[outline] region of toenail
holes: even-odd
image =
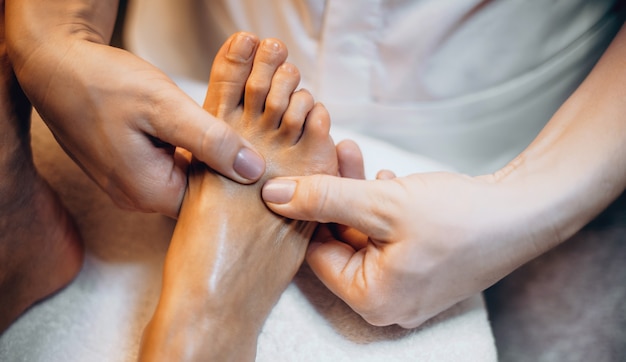
[[[296,181],[284,179],[269,180],[263,187],[262,192],[262,197],[266,202],[278,204],[284,204],[289,202],[292,198],[295,191],[297,185]]]
[[[253,53],[256,46],[256,42],[252,36],[244,34],[238,34],[233,40],[229,46],[228,55],[230,58],[234,58],[235,60],[244,61],[251,59]]]
[[[248,180],[254,181],[258,179],[263,175],[265,168],[265,163],[262,157],[255,152],[248,148],[242,148],[237,155],[233,166],[234,170],[242,177]]]
[[[264,43],[264,47],[268,50],[272,51],[272,52],[276,53],[280,51],[281,46],[278,41],[272,40],[266,40]]]
[[[290,73],[295,73],[295,67],[292,65],[288,63],[284,63],[278,68],[281,70]]]

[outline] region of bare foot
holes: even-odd
[[[51,188],[38,174],[33,163],[30,146],[30,105],[19,88],[8,61],[4,44],[0,43],[0,175],[0,260],[0,333],[4,332],[28,307],[58,290],[71,281],[81,268],[82,262],[82,245],[75,227],[70,217]],[[2,8],[0,16],[0,42],[4,40],[3,24],[4,14]]]
[[[204,359],[227,360],[254,359],[258,334],[268,314],[302,263],[308,242],[314,229],[314,224],[287,220],[270,212],[261,200],[261,186],[270,177],[321,173],[337,175],[337,157],[333,141],[329,135],[330,119],[323,106],[314,104],[312,96],[306,91],[294,91],[300,80],[298,71],[293,65],[284,63],[287,53],[283,44],[275,40],[264,40],[258,47],[254,60],[242,55],[227,55],[227,50],[243,43],[256,44],[256,39],[249,35],[240,34],[230,38],[216,56],[205,104],[206,109],[228,122],[247,137],[266,158],[267,168],[263,179],[255,185],[242,186],[212,172],[200,163],[194,163],[190,170],[189,185],[166,260],[162,295],[156,312],[144,335],[143,358],[152,359],[156,356],[167,360]]]

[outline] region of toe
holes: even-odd
[[[336,149],[339,166],[339,172],[342,177],[365,180],[364,162],[362,153],[358,145],[353,140],[343,140],[337,144]]]
[[[259,116],[263,112],[273,77],[280,65],[284,63],[287,57],[287,49],[283,43],[275,39],[266,39],[261,42],[256,53],[252,70],[246,84],[244,100],[244,112],[254,117]]]
[[[298,69],[293,65],[289,63],[283,63],[277,70],[272,79],[269,93],[265,102],[264,120],[267,124],[267,128],[274,129],[278,127],[284,114],[288,108],[291,96],[294,92],[300,81],[300,75]]]
[[[313,108],[314,106],[314,100],[311,94],[306,90],[302,89],[293,93],[289,101],[289,104],[280,124],[280,130],[282,135],[289,143],[294,144],[299,140],[302,134],[307,117]]]
[[[379,180],[391,180],[397,177],[393,171],[385,169],[378,171],[378,173],[376,175],[376,179]]]
[[[306,119],[303,132],[301,139],[307,141],[317,142],[321,140],[326,140],[330,138],[329,134],[330,128],[330,117],[326,108],[320,103],[316,103],[313,108],[309,113]]]
[[[311,111],[307,116],[302,134],[295,147],[308,153],[310,160],[306,174],[312,174],[319,173],[333,175],[338,175],[338,163],[335,145],[329,133],[330,129],[330,117],[325,107],[320,103],[316,103]]]
[[[223,117],[233,111],[241,102],[244,92],[246,82],[250,74],[256,49],[258,44],[258,40],[254,35],[243,32],[235,34],[228,39],[221,48],[214,59],[207,93],[204,104],[204,108],[212,114],[219,117]]]

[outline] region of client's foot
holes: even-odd
[[[26,309],[36,302],[50,295],[70,282],[79,271],[82,263],[82,248],[77,231],[70,217],[50,187],[38,174],[33,164],[30,146],[29,124],[30,106],[18,86],[6,56],[4,44],[0,44],[0,259],[0,334],[6,330]]]
[[[203,164],[193,163],[189,177],[189,185],[166,260],[162,295],[156,312],[144,335],[143,356],[180,359],[253,359],[256,351],[256,338],[269,312],[300,266],[315,224],[287,220],[270,212],[261,200],[261,186],[270,177],[321,173],[337,174],[337,158],[334,145],[328,133],[330,125],[329,117],[323,106],[315,104],[307,91],[294,91],[300,80],[298,71],[293,65],[284,63],[287,55],[284,45],[274,39],[261,42],[252,61],[256,40],[249,35],[240,34],[230,38],[217,55],[213,68],[205,105],[206,109],[229,123],[248,138],[266,159],[267,167],[264,178],[253,186],[240,185],[209,171]]]

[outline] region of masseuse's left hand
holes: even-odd
[[[307,260],[313,270],[329,289],[341,298],[370,323],[376,325],[398,324],[407,328],[415,327],[458,302],[483,290],[541,251],[533,246],[532,228],[528,228],[518,211],[525,209],[519,204],[512,208],[510,202],[514,202],[494,179],[487,177],[476,178],[452,173],[417,174],[396,179],[390,172],[382,172],[376,180],[369,181],[320,175],[274,179],[265,184],[263,197],[273,211],[290,218],[340,224],[321,226],[308,251]],[[340,162],[343,176],[362,178],[360,167]]]
[[[265,161],[252,145],[227,124],[204,110],[177,86],[164,72],[134,54],[108,45],[117,15],[118,0],[6,0],[7,38],[7,51],[22,89],[68,155],[122,208],[147,212],[157,212],[173,217],[177,216],[187,184],[187,153],[181,149],[189,150],[194,156],[224,176],[243,184],[255,183],[264,172]],[[238,64],[250,64],[259,41],[253,34],[240,33],[229,44],[229,60]]]

